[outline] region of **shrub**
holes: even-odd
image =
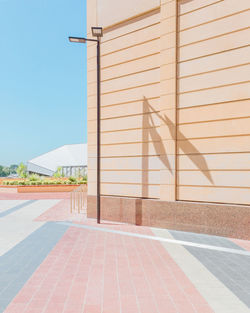
[[[86,184],[88,182],[86,180],[82,179],[80,181],[79,179],[77,183],[80,184]]]
[[[28,177],[29,179],[29,181],[39,181],[40,180],[40,176],[36,174],[32,174]]]
[[[57,178],[64,177],[64,174],[62,172],[62,167],[58,167],[55,173],[54,173],[53,177]]]
[[[69,181],[73,184],[77,182],[77,179],[75,177],[71,176],[69,177]]]
[[[22,163],[20,163],[16,170],[16,171],[19,176],[19,177],[24,178],[28,177],[27,176],[27,166]]]
[[[18,181],[10,181],[9,185],[17,185],[18,183]]]

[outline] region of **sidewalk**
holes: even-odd
[[[194,312],[199,313],[247,313],[250,309],[250,242],[199,234],[195,234],[101,221],[102,225],[97,225],[95,221],[86,219],[84,215],[70,214],[67,205],[68,199],[32,200],[12,200],[0,200],[0,245],[6,242],[0,258],[0,312],[9,313],[186,313]],[[13,235],[13,222],[18,235]],[[1,212],[5,212],[2,217]]]

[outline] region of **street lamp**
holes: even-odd
[[[100,39],[103,35],[103,31],[102,27],[93,27],[91,28],[92,32],[92,36],[98,38],[96,39],[91,39],[79,37],[69,37],[69,41],[75,43],[85,43],[88,41],[96,42],[97,44],[97,223],[101,224],[100,223],[100,142],[101,144],[100,137],[101,126],[100,123],[100,107],[101,103],[100,94]]]

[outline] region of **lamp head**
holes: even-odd
[[[71,42],[78,43],[86,43],[86,39],[85,38],[77,37],[69,37],[69,41]]]
[[[92,36],[95,37],[102,37],[103,35],[103,31],[102,27],[91,27],[92,32]]]

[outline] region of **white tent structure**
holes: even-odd
[[[51,176],[56,172],[58,167],[62,167],[63,173],[67,176],[75,175],[81,171],[86,171],[87,165],[87,144],[72,144],[70,145],[65,145],[32,159],[27,162],[27,171],[30,172],[40,174],[40,175]]]

